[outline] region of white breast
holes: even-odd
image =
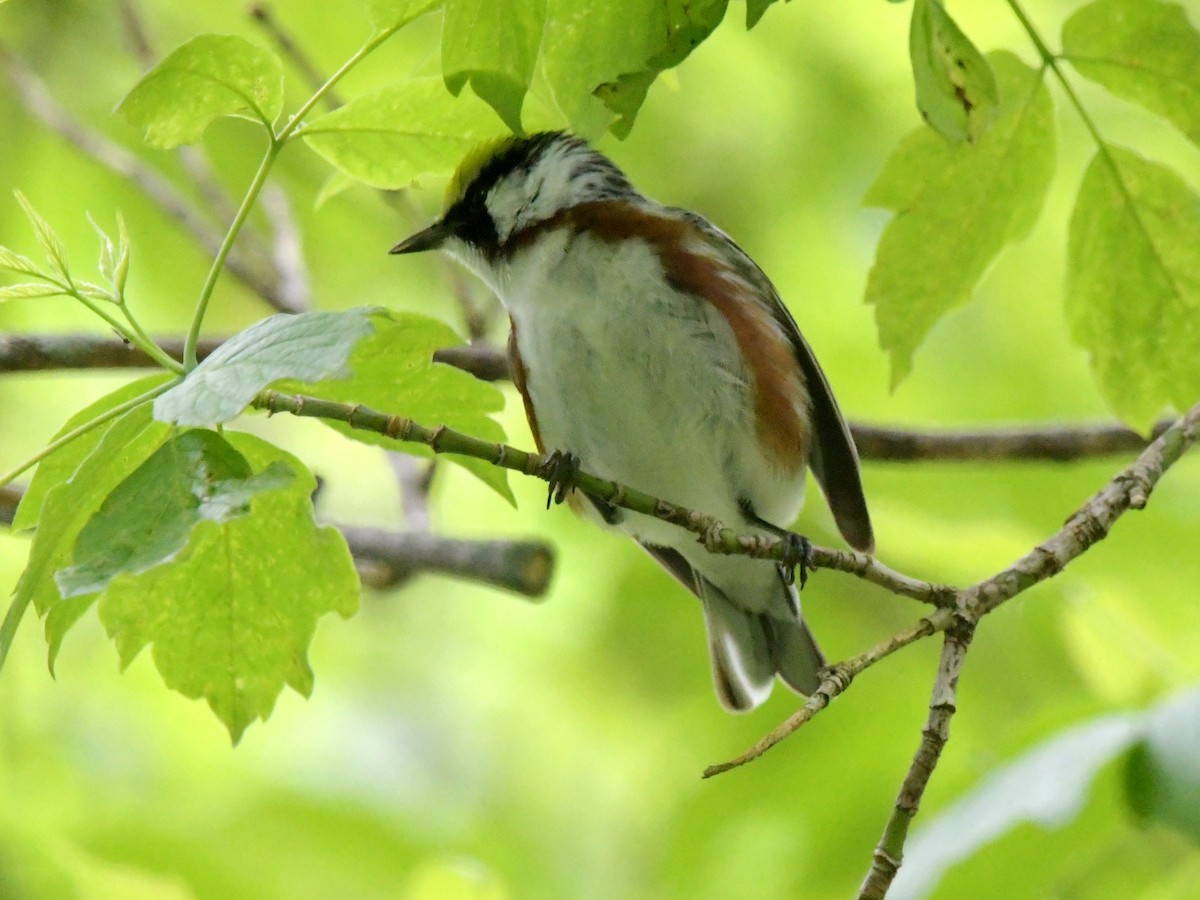
[[[666,282],[658,257],[647,243],[637,240],[608,242],[551,231],[517,256],[494,283],[515,324],[529,390],[544,446],[577,454],[585,470],[715,516],[737,528],[741,520],[738,498],[748,497],[762,517],[786,526],[796,516],[803,498],[803,479],[776,473],[759,452],[754,426],[750,377],[728,323],[716,308],[694,296],[678,292]],[[621,529],[645,540],[670,546],[694,545],[694,538],[670,525],[640,516],[629,516]]]

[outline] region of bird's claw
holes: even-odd
[[[813,568],[812,557],[812,544],[805,536],[790,532],[786,532],[780,536],[783,543],[783,550],[779,564],[784,577],[788,584],[795,583],[797,570],[799,574],[799,586],[802,591],[806,583],[809,571]]]
[[[548,481],[547,509],[554,503],[561,504],[569,493],[575,489],[578,475],[580,471],[580,461],[577,455],[556,450],[549,455],[543,465],[541,474]]]

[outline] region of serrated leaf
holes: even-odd
[[[541,43],[546,13],[546,0],[447,0],[442,39],[442,68],[446,87],[457,96],[469,81],[476,95],[489,104],[512,131],[518,133],[522,132],[521,111],[524,98],[531,82]]]
[[[1119,416],[1134,427],[1147,430],[1166,404],[1185,409],[1200,399],[1200,273],[1200,199],[1172,169],[1146,160],[1128,150],[1111,146],[1094,158],[1084,176],[1070,224],[1066,310],[1074,341],[1088,351],[1093,372],[1105,398]]]
[[[881,236],[867,285],[866,302],[874,306],[881,347],[890,354],[893,387],[911,372],[913,353],[942,315],[969,298],[974,287],[1003,247],[1025,236],[1036,222],[1053,172],[1056,151],[1052,105],[1041,74],[1021,63],[1012,53],[1000,52],[989,57],[999,84],[1000,107],[991,129],[974,144],[950,144],[925,127],[903,138],[865,198],[866,205],[886,207],[896,213]]]
[[[1200,840],[1200,756],[1196,753],[1200,742],[1200,691],[1193,690],[1166,702],[1150,713],[1144,738],[1130,750],[1125,772],[1126,795],[1130,806],[1140,818],[1165,824],[1196,840]]]
[[[283,451],[247,434],[229,433],[228,441],[258,471],[282,464],[295,474],[287,485],[252,497],[249,514],[219,522],[205,520],[196,525],[186,546],[173,561],[137,575],[123,574],[114,579],[98,600],[100,620],[117,645],[123,667],[129,665],[145,646],[152,645],[153,660],[167,686],[191,698],[204,698],[236,742],[252,721],[267,718],[285,684],[307,697],[311,692],[314,678],[306,656],[319,618],[330,611],[347,618],[356,611],[359,592],[357,575],[344,540],[335,529],[315,524],[311,499],[316,481],[303,464]]]
[[[446,425],[489,441],[504,441],[504,429],[490,416],[504,407],[504,396],[496,387],[454,367],[432,361],[434,350],[462,343],[458,336],[442,322],[413,313],[375,313],[373,334],[359,343],[350,359],[351,377],[340,380],[327,380],[317,384],[285,383],[278,386],[281,391],[304,393],[339,402],[361,404],[412,419],[426,425]],[[446,455],[450,459],[468,470],[510,502],[514,502],[505,470],[474,458]],[[433,452],[421,444],[400,444],[385,436],[351,428],[341,422],[325,421],[328,426],[356,440],[389,449],[401,448],[414,455],[429,456]]]
[[[347,361],[355,344],[371,332],[370,310],[359,309],[342,312],[279,313],[259,322],[228,340],[190,372],[180,384],[158,397],[154,405],[154,415],[158,420],[188,426],[212,425],[226,422],[240,414],[259,391],[274,381],[287,378],[311,381],[345,377]]]
[[[93,452],[112,424],[91,430],[63,446],[39,463],[15,513],[11,528],[16,532],[26,531],[37,526],[48,491],[72,477],[79,465]],[[54,435],[51,442],[76,429],[84,424],[170,380],[173,376],[166,374],[155,374],[132,382],[100,398],[72,415]]]
[[[1170,121],[1195,143],[1200,144],[1200,35],[1181,6],[1152,0],[1097,0],[1077,10],[1064,24],[1062,38],[1064,54],[1081,75],[1101,85],[1116,95],[1138,104]]]
[[[0,642],[0,665],[7,653],[16,625],[31,601],[41,616],[61,600],[52,574],[71,564],[71,552],[77,535],[110,492],[159,447],[169,437],[169,427],[152,419],[148,402],[128,411],[113,422],[68,480],[56,484],[45,493],[27,565],[18,582]],[[61,641],[63,635],[47,632],[53,650]]]
[[[722,20],[728,0],[666,0],[647,5],[643,0],[614,0],[601,4],[581,4],[571,0],[549,0],[540,64],[556,105],[571,124],[572,130],[594,139],[613,124],[615,133],[628,133],[648,87],[660,71],[681,62]]]
[[[918,108],[923,118],[946,139],[955,142],[978,140],[991,125],[998,106],[998,89],[995,77],[987,61],[949,15],[939,0],[914,0],[910,30],[909,46]]]
[[[4,246],[0,246],[0,268],[22,274],[37,276],[41,274],[37,266],[28,258]]]
[[[0,286],[0,302],[25,299],[32,299],[64,295],[64,291],[55,285],[44,283],[21,283],[17,284]]]
[[[362,97],[303,126],[298,132],[311,148],[343,172],[375,188],[396,189],[409,186],[418,177],[433,173],[451,172],[467,151],[504,130],[491,109],[472,94],[451,95],[440,78],[420,78],[394,85]]]
[[[15,195],[34,231],[36,236],[46,255],[48,262],[61,277],[69,282],[70,278],[68,271],[67,253],[64,243],[47,221],[39,214],[21,191],[14,191]]]
[[[55,580],[63,600],[100,591],[122,572],[136,574],[169,561],[185,546],[191,529],[202,520],[221,522],[249,512],[250,499],[259,492],[281,488],[294,477],[292,470],[278,462],[259,473],[252,473],[249,463],[223,437],[209,430],[187,430],[171,438],[112,491],[78,535],[73,550],[73,565],[56,573]]]
[[[1024,822],[1032,822],[1047,827],[1059,827],[1072,819],[1084,805],[1093,782],[1099,771],[1122,754],[1142,733],[1142,716],[1112,715],[1068,729],[991,774],[980,786],[950,805],[908,838],[904,850],[904,863],[888,894],[889,900],[927,897],[947,870]]]
[[[112,283],[115,267],[116,251],[112,240],[100,227],[88,212],[87,218],[100,240],[100,254],[98,262],[98,269],[100,276]]]
[[[145,143],[153,147],[165,149],[197,141],[212,121],[222,116],[233,116],[262,122],[269,130],[283,108],[283,76],[281,62],[275,54],[236,36],[208,34],[194,38],[172,52],[141,79],[121,102],[118,109],[132,125],[143,130]]]
[[[443,0],[368,0],[368,16],[376,32],[390,33],[399,29],[414,19],[443,5]]]

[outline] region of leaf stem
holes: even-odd
[[[1108,145],[1101,134],[1097,125],[1087,110],[1059,64],[1059,57],[1051,51],[1038,30],[1021,5],[1020,0],[1005,0],[1015,15],[1041,57],[1045,67],[1051,70],[1062,87],[1070,103],[1074,108],[1095,142],[1100,152],[1116,172],[1116,165],[1109,152]]]
[[[292,137],[302,124],[303,119],[346,74],[398,30],[398,26],[377,31],[336,71],[327,79],[289,119],[285,126],[275,135],[275,142],[282,144]]]
[[[276,133],[271,133],[267,150],[216,254],[196,305],[192,322],[185,341],[183,366],[184,372],[190,372],[198,364],[196,349],[206,311],[218,278],[235,241],[263,187],[270,169],[285,144],[295,133],[308,113],[347,73],[397,31],[398,26],[376,32],[334,73],[312,94],[290,118],[283,128]]]
[[[267,176],[282,147],[281,143],[272,134],[265,154],[256,172],[215,256],[197,302],[192,321],[185,341],[183,367],[185,372],[190,372],[198,364],[196,349],[206,311],[217,281],[237,237],[246,221],[253,206],[266,181]]]
[[[27,470],[55,452],[85,434],[138,406],[153,399],[178,383],[180,379],[176,378],[155,387],[115,407],[104,412],[64,434],[47,445],[41,450],[9,472],[0,476],[0,487],[6,486]]]

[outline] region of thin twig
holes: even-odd
[[[909,826],[917,814],[921,799],[948,740],[950,722],[957,708],[957,687],[959,675],[976,626],[959,618],[946,632],[925,726],[922,731],[922,739],[900,789],[891,814],[873,854],[872,863],[859,891],[859,900],[883,900],[901,864]]]
[[[143,350],[118,339],[97,338],[91,335],[74,334],[56,335],[32,335],[0,334],[0,374],[56,370],[151,368],[160,367]],[[179,337],[168,337],[155,340],[159,347],[177,360],[182,357],[183,339]],[[197,348],[200,359],[208,356],[223,342],[224,338],[208,338],[201,341]]]
[[[799,729],[829,704],[832,699],[845,691],[856,676],[869,667],[914,642],[944,630],[954,621],[955,613],[949,609],[939,609],[907,629],[895,634],[859,655],[828,667],[819,686],[803,707],[744,753],[728,761],[710,766],[703,773],[704,778],[713,777],[753,761]]]

